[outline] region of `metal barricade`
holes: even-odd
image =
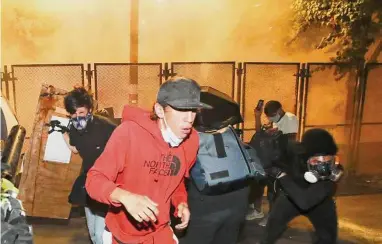
[[[243,109],[244,125],[243,123],[244,133],[243,138],[245,142],[248,142],[252,137],[255,132],[255,122],[254,109],[256,106],[259,99],[263,99],[266,102],[270,100],[275,100],[280,101],[285,111],[288,111],[297,114],[298,94],[298,82],[299,78],[297,75],[299,71],[300,63],[251,63],[244,63],[243,99]],[[262,121],[266,122],[265,116],[263,116]]]
[[[308,63],[307,68],[310,76],[304,85],[304,100],[303,105],[301,129],[305,131],[312,128],[322,128],[328,130],[334,137],[340,149],[339,154],[341,162],[345,165],[349,163],[352,145],[351,137],[354,132],[353,129],[355,98],[357,81],[356,71],[356,67],[348,67],[348,72],[340,77],[336,72],[338,66],[332,63]]]
[[[360,121],[359,136],[357,139],[358,146],[357,147],[357,152],[355,172],[360,175],[381,175],[382,171],[382,87],[382,63],[366,64],[366,70],[365,82],[361,101],[362,109]]]
[[[235,62],[171,62],[171,68],[172,72],[179,76],[184,76],[193,79],[198,82],[202,86],[209,86],[214,88],[230,96],[235,100]]]
[[[104,107],[113,107],[115,117],[120,119],[124,105],[129,104],[148,109],[151,109],[155,101],[157,92],[161,82],[162,63],[140,63],[136,64],[128,63],[94,63],[95,77],[95,93],[97,101]]]
[[[14,90],[15,111],[20,124],[26,128],[27,137],[31,134],[38,100],[42,84],[45,83],[66,90],[71,90],[75,84],[80,84],[84,85],[84,69],[83,64],[45,64],[39,65],[12,65],[12,69],[15,79],[13,84]]]

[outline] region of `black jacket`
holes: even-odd
[[[85,205],[100,213],[105,213],[107,210],[107,205],[97,202],[89,197],[86,191],[85,187],[86,175],[88,171],[94,164],[103,151],[112,133],[116,127],[116,125],[105,117],[94,115],[92,121],[89,121],[85,131],[77,131],[74,127],[70,127],[69,136],[71,145],[76,147],[82,159],[82,169],[80,174],[74,183],[68,199],[70,203],[80,205]]]
[[[332,198],[335,194],[336,190],[336,183],[329,180],[319,181],[315,183],[311,183],[307,182],[304,178],[304,174],[307,170],[306,159],[307,159],[306,155],[299,153],[300,149],[297,143],[291,145],[288,152],[287,162],[288,166],[285,172],[288,174],[277,180],[282,191],[287,195],[289,199],[297,205],[301,210],[306,211],[310,209],[319,204],[328,198]]]

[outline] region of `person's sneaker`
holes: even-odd
[[[268,217],[270,215],[268,215],[264,217],[259,223],[260,226],[265,227],[267,225]]]
[[[248,221],[258,219],[260,219],[264,217],[264,213],[261,211],[262,212],[255,210],[257,209],[249,208],[248,212],[246,216],[246,220]]]

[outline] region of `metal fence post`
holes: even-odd
[[[310,72],[305,63],[302,63],[298,68],[297,73],[293,76],[296,76],[296,85],[297,83],[296,90],[297,97],[296,108],[296,115],[299,119],[298,136],[297,138],[300,140],[304,131],[304,124],[306,109],[305,110],[307,99],[307,86],[308,80],[311,76]]]
[[[1,72],[2,76],[1,78],[1,82],[4,82],[5,86],[5,95],[8,100],[9,98],[9,83],[7,83],[11,80],[10,73],[9,75],[7,67],[8,66],[4,65],[4,70],[5,71]]]
[[[16,113],[16,102],[15,85],[15,81],[17,81],[17,78],[14,77],[14,75],[13,71],[9,72],[8,73],[8,69],[7,65],[4,65],[4,71],[0,73],[2,74],[1,78],[1,82],[4,82],[5,86],[5,95],[7,99],[8,99],[10,103],[10,95],[9,82],[12,82],[12,89],[13,107]]]
[[[174,73],[171,68],[170,69],[168,63],[165,63],[164,65],[164,69],[163,69],[161,74],[160,75],[160,76],[165,78],[165,80],[169,79],[169,78],[177,75],[177,73]]]
[[[240,111],[242,113],[244,112],[242,108],[242,96],[241,98],[242,90],[242,80],[244,72],[242,62],[240,62],[239,61],[238,66],[236,69],[237,84],[238,85],[233,87],[234,91],[236,86],[237,91],[236,92],[236,101],[237,101],[239,105]],[[236,125],[236,129],[240,130],[239,136],[240,134],[241,139],[245,139],[243,137],[244,134],[242,128],[243,127],[242,123]]]
[[[92,70],[91,65],[89,62],[87,65],[87,70],[83,71],[85,72],[85,74],[87,81],[87,90],[89,90],[89,92],[92,88],[92,81],[94,70]]]

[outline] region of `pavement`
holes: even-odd
[[[382,200],[382,194],[375,194],[371,195],[345,196],[336,197],[337,208],[339,220],[338,222],[339,232],[339,239],[338,243],[382,243],[382,210],[381,206]],[[312,243],[313,227],[307,218],[302,216],[295,219],[289,224],[289,228],[283,235],[277,243],[283,244],[296,243]],[[247,221],[240,244],[248,244],[253,243],[260,238],[264,230],[264,229],[258,225],[259,220],[252,221]]]
[[[337,195],[342,196],[368,195],[373,194],[378,194],[378,193],[382,194],[382,175],[348,175],[339,182],[337,191]]]
[[[339,229],[350,234],[368,242],[369,243],[382,243],[382,194],[377,194],[373,195],[354,196],[340,197],[337,198],[337,206],[339,218]]]
[[[372,194],[368,195],[348,196],[341,196],[336,198],[339,221],[339,243],[343,244],[358,243],[366,244],[371,243],[382,243],[382,194]],[[55,243],[56,244],[71,244],[76,243],[80,244],[89,243],[85,221],[84,217],[71,218],[69,222],[65,221],[38,221],[32,218],[30,222],[32,224],[34,232],[34,240],[35,244]],[[277,243],[280,244],[291,244],[312,243],[312,226],[305,217],[298,217],[291,222],[289,227]],[[255,244],[263,233],[264,229],[257,224],[258,221],[247,221],[242,233],[240,244]]]

